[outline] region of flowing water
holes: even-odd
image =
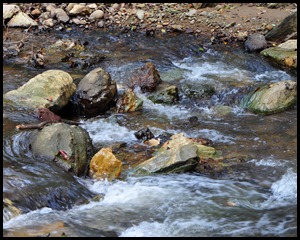
[[[203,40],[190,36],[180,35],[148,37],[133,33],[120,33],[112,31],[84,34],[77,32],[52,34],[47,40],[50,44],[61,38],[72,38],[88,42],[87,51],[107,56],[105,60],[89,69],[71,68],[65,63],[56,63],[43,69],[36,69],[29,66],[23,61],[11,59],[4,62],[3,85],[4,93],[19,87],[36,75],[48,69],[61,69],[70,73],[74,79],[80,79],[92,69],[100,66],[110,73],[120,92],[126,88],[126,81],[133,70],[150,61],[154,63],[164,81],[179,85],[185,83],[192,84],[196,90],[203,83],[212,85],[218,92],[211,97],[203,100],[188,97],[184,92],[180,91],[180,101],[172,106],[152,103],[146,95],[135,89],[136,94],[143,99],[143,111],[124,114],[111,113],[89,119],[80,119],[83,128],[89,132],[94,145],[98,148],[120,142],[126,142],[129,146],[139,142],[134,135],[136,131],[147,126],[155,136],[165,132],[173,134],[183,132],[189,137],[202,137],[211,139],[214,143],[214,147],[226,156],[236,156],[244,158],[245,162],[222,174],[211,175],[196,173],[172,174],[158,174],[146,176],[135,176],[130,173],[130,167],[123,173],[122,178],[111,182],[79,178],[65,172],[53,163],[32,155],[28,146],[29,131],[16,131],[15,125],[36,121],[31,112],[21,109],[14,109],[4,104],[3,119],[3,197],[11,200],[22,210],[22,214],[10,219],[4,216],[4,236],[32,236],[47,232],[54,234],[59,229],[69,236],[140,236],[144,237],[159,236],[197,237],[218,236],[297,236],[297,106],[278,114],[263,116],[251,113],[239,107],[237,100],[240,88],[284,80],[296,80],[296,73],[283,70],[273,65],[257,54],[246,54],[241,47],[210,45],[203,45]],[[217,106],[227,106],[228,114],[219,113]],[[29,39],[36,45],[44,43],[38,39],[44,36]],[[198,117],[197,124],[191,124],[188,119],[192,117]]]

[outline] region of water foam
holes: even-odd
[[[143,109],[149,109],[153,112],[156,112],[156,114],[165,116],[166,117],[171,120],[175,118],[176,119],[185,119],[191,116],[189,111],[185,107],[176,105],[166,105],[157,103],[153,103],[144,93],[143,95],[139,89],[136,89],[134,90],[137,96],[143,100]]]
[[[116,122],[113,120],[109,118],[108,119],[104,119],[100,118],[101,119],[91,119],[84,122],[80,125],[83,128],[88,132],[94,144],[99,143],[106,143],[104,144],[123,141],[124,142],[129,142],[136,141],[134,134],[136,132],[125,127],[121,126]]]

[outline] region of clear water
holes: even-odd
[[[211,139],[214,143],[214,147],[226,156],[242,156],[246,162],[223,174],[214,176],[196,173],[174,174],[158,174],[150,176],[132,176],[129,168],[122,178],[111,182],[86,179],[71,176],[54,164],[32,155],[26,143],[31,131],[18,132],[15,128],[17,124],[35,121],[31,114],[21,109],[12,109],[4,105],[3,121],[3,191],[4,197],[14,201],[23,209],[23,214],[4,222],[3,227],[5,233],[24,235],[37,235],[45,232],[42,227],[55,222],[64,222],[62,230],[69,236],[167,237],[274,236],[297,236],[297,106],[284,112],[268,116],[257,115],[240,108],[237,103],[229,105],[230,113],[226,115],[219,114],[214,106],[223,104],[218,95],[213,95],[210,102],[197,99],[189,99],[181,93],[181,98],[178,104],[171,106],[153,103],[136,88],[135,93],[144,101],[143,110],[137,113],[115,114],[87,119],[80,119],[83,128],[89,132],[95,146],[108,146],[117,142],[124,142],[130,145],[140,142],[134,136],[134,132],[148,126],[155,136],[165,132],[173,134],[183,132],[189,137],[202,137]],[[92,32],[84,36],[79,33],[70,33],[70,36],[52,35],[51,41],[61,37],[86,38],[90,43],[89,47],[99,53],[108,53],[110,60],[98,64],[109,72],[121,91],[126,88],[126,81],[132,70],[142,65],[147,61],[152,61],[162,74],[175,69],[182,71],[183,75],[171,83],[176,84],[186,81],[197,84],[202,83],[210,83],[219,91],[225,90],[225,95],[236,94],[238,87],[291,79],[296,81],[297,74],[276,68],[257,54],[247,54],[240,48],[230,48],[226,46],[208,46],[205,54],[197,50],[201,40],[188,36],[158,37],[150,38],[136,34],[120,34],[112,32]],[[32,69],[22,62],[17,64],[11,60],[4,62],[3,87],[5,92],[18,88],[29,79],[45,69]],[[72,69],[63,64],[46,67],[63,69],[71,74],[83,76],[92,69]],[[90,196],[101,195],[100,199],[76,203],[71,199],[65,199],[57,191],[91,200]],[[192,126],[187,119],[194,116],[198,117],[198,124]],[[60,197],[69,202],[59,201]]]

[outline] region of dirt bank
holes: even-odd
[[[216,3],[211,7],[207,7],[200,3],[112,3],[83,3],[81,8],[73,8],[77,4],[65,3],[17,3],[21,11],[27,14],[38,23],[38,27],[30,31],[46,31],[50,29],[54,29],[62,31],[70,31],[75,24],[83,29],[108,28],[118,28],[125,32],[130,31],[137,31],[142,32],[148,35],[159,34],[166,34],[170,32],[181,32],[187,34],[201,35],[216,41],[244,41],[251,34],[255,32],[265,34],[281,22],[287,16],[297,9],[297,3]],[[62,10],[66,15],[61,14]],[[59,14],[57,9],[61,9]],[[9,20],[7,18],[5,25]],[[3,31],[7,30],[5,26]]]

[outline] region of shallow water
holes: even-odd
[[[236,93],[238,87],[298,78],[295,73],[286,71],[272,65],[257,54],[246,54],[243,49],[225,46],[205,45],[205,53],[198,49],[203,46],[203,41],[192,36],[176,35],[169,37],[147,37],[133,33],[93,32],[83,35],[79,32],[51,34],[50,42],[63,37],[89,41],[88,50],[107,55],[107,60],[89,69],[74,69],[63,63],[58,63],[42,69],[35,69],[22,62],[4,61],[3,88],[5,92],[18,88],[31,78],[48,69],[57,68],[67,71],[73,76],[83,76],[95,67],[101,66],[106,69],[117,83],[120,91],[126,89],[126,81],[134,69],[141,66],[147,61],[153,62],[162,76],[171,71],[179,71],[171,84],[180,84],[185,81],[192,84],[207,83],[212,84],[219,93],[206,100],[190,99],[181,92],[179,104],[171,106],[153,103],[136,88],[135,93],[144,101],[142,111],[135,113],[106,115],[88,119],[79,119],[92,138],[94,145],[98,147],[108,146],[117,142],[124,142],[130,145],[140,142],[134,137],[134,132],[148,126],[155,136],[165,132],[173,134],[183,132],[189,137],[202,137],[211,139],[214,143],[214,147],[226,156],[243,156],[245,163],[237,166],[224,174],[212,176],[197,173],[144,176],[132,176],[129,169],[121,179],[110,182],[104,181],[95,181],[70,176],[53,163],[45,161],[31,154],[27,144],[30,131],[19,132],[15,130],[15,125],[36,121],[31,113],[21,109],[12,109],[4,104],[3,121],[3,177],[4,181],[3,188],[4,198],[12,199],[25,213],[3,223],[4,232],[24,234],[32,234],[41,227],[54,222],[64,222],[63,230],[69,236],[179,236],[183,237],[228,236],[297,236],[297,106],[284,112],[268,116],[262,116],[251,113],[241,108],[234,101],[229,105],[223,101],[225,97]],[[220,114],[214,106],[228,105],[230,113],[226,115]],[[188,118],[195,116],[199,119],[197,124],[190,124]],[[100,194],[100,200],[87,202],[91,197]],[[82,199],[78,203],[74,200],[79,194]],[[68,193],[70,197],[66,199],[64,193]],[[42,45],[42,40],[34,43]]]

